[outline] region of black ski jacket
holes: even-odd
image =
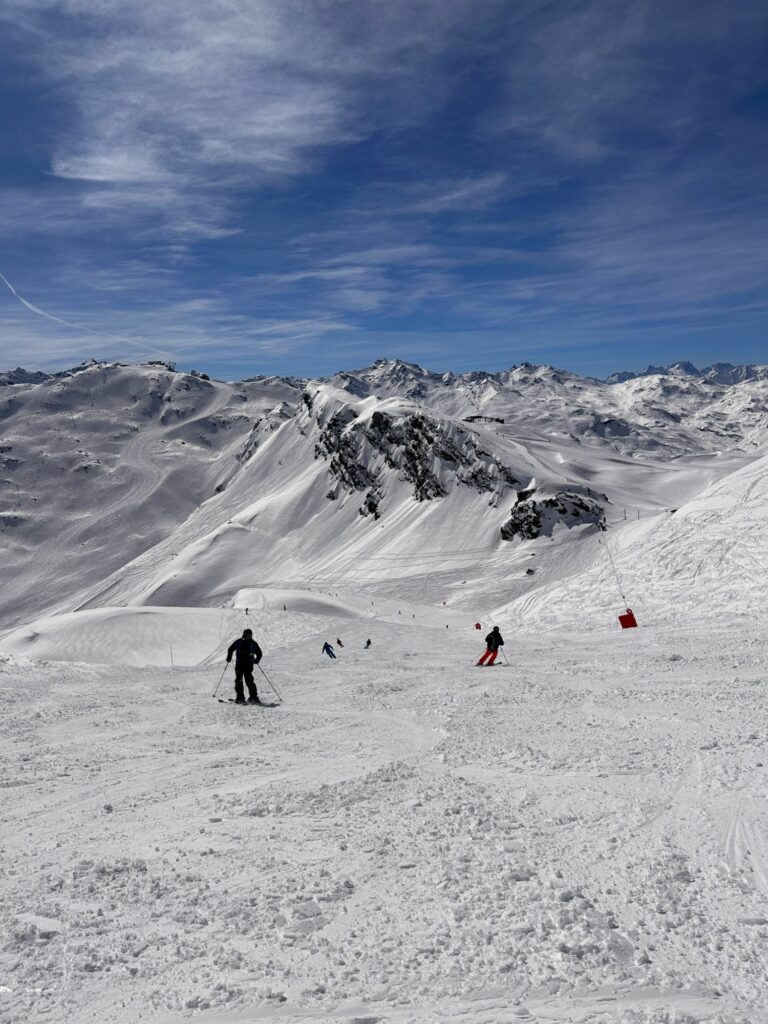
[[[500,632],[493,631],[486,636],[485,640],[488,650],[495,651],[505,644]]]
[[[234,641],[228,649],[226,662],[230,663],[234,652],[235,655],[235,662],[236,668],[250,668],[255,664],[259,664],[262,657],[262,652],[259,646],[254,640],[241,637]]]

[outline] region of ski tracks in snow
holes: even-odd
[[[723,852],[726,865],[735,879],[743,879],[746,886],[753,889],[766,900],[765,910],[768,915],[768,864],[766,860],[767,848],[766,840],[759,832],[743,802],[739,799],[729,815],[723,838]]]
[[[326,631],[347,643],[336,662],[321,659],[318,639],[296,640],[266,666],[286,700],[278,709],[227,706],[211,700],[212,669],[158,670],[0,662],[6,710],[0,926],[0,1019],[91,1024],[270,1021],[495,1024],[507,1021],[667,1024],[671,1021],[764,1024],[766,904],[762,749],[768,721],[755,677],[762,649],[743,625],[737,646],[722,629],[703,631],[682,649],[676,632],[639,631],[631,646],[613,636],[507,637],[512,668],[492,673],[458,663],[468,642],[438,629],[328,620]],[[426,643],[432,651],[430,668],[414,650]]]

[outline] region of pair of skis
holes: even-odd
[[[218,699],[222,703],[236,703],[235,699],[229,699],[217,698],[217,694],[227,669],[228,661],[223,670],[214,692],[213,697]],[[282,703],[282,698],[272,682],[258,663],[256,664],[267,682],[277,697],[280,704]],[[279,706],[276,704],[264,704],[260,702],[255,706],[273,707]]]
[[[258,702],[246,701],[241,702],[231,698],[217,698],[219,703],[226,704],[224,703],[240,704],[247,706],[270,708],[275,708],[279,706],[279,702],[267,703],[260,700]]]

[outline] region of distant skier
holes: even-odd
[[[326,641],[322,649],[322,652],[327,654],[331,659],[335,659],[336,655],[332,646]]]
[[[504,641],[502,637],[498,626],[494,626],[491,632],[486,636],[485,640],[487,649],[477,663],[477,666],[484,666],[488,658],[487,666],[493,666],[500,648],[504,645]]]
[[[337,637],[336,642],[337,646],[338,646],[342,648],[344,647],[344,645],[340,638]]]
[[[371,646],[371,640],[372,639],[368,638],[364,646],[364,649],[369,649]]]
[[[249,691],[249,703],[260,703],[256,686],[254,682],[253,668],[254,664],[258,665],[262,657],[261,647],[253,639],[252,630],[248,628],[243,631],[242,637],[234,641],[228,649],[226,661],[230,663],[234,653],[235,657],[235,681],[236,703],[245,703],[243,684],[244,679]]]

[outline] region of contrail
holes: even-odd
[[[0,278],[17,300],[31,311],[49,320],[59,323],[77,330],[84,330],[90,333],[101,334],[102,332],[73,323],[59,317],[50,314],[29,302],[22,296],[17,291],[4,275],[0,271]]]
[[[107,339],[127,342],[133,344],[141,338],[131,338],[124,336],[116,336],[71,322],[65,319],[50,314],[31,303],[22,296],[18,292],[6,277],[0,271],[0,279],[6,286],[14,297],[24,306],[32,312],[49,320],[79,331],[84,331]],[[145,354],[147,350],[142,346],[138,346]]]

